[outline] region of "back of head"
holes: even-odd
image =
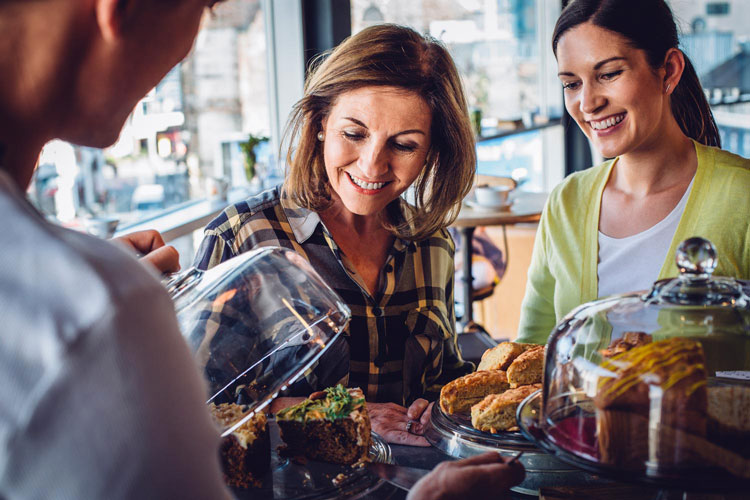
[[[557,54],[557,46],[560,39],[567,31],[577,26],[588,22],[623,36],[636,48],[644,51],[651,67],[658,68],[664,64],[667,51],[672,48],[679,48],[679,40],[677,28],[671,9],[664,0],[572,0],[562,12],[553,31],[552,44],[553,51]],[[688,57],[685,55],[685,67],[681,78],[671,97],[671,111],[685,135],[705,145],[720,147],[719,133],[710,108],[694,68]]]
[[[472,184],[476,162],[473,135],[462,85],[454,62],[442,44],[409,28],[390,24],[371,26],[350,37],[329,53],[318,58],[311,67],[305,88],[305,94],[295,107],[287,130],[288,140],[299,137],[299,142],[292,152],[291,144],[287,156],[290,172],[285,185],[286,192],[301,205],[314,210],[324,209],[331,202],[323,156],[323,148],[316,135],[339,95],[364,87],[396,87],[423,97],[432,112],[431,145],[424,169],[414,184],[417,210],[410,220],[398,227],[389,227],[393,232],[410,239],[421,239],[452,222]]]

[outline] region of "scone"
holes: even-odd
[[[496,433],[502,431],[517,430],[516,415],[516,411],[518,406],[524,399],[537,390],[542,388],[542,384],[535,384],[519,387],[514,389],[510,389],[501,394],[494,394],[486,396],[482,401],[476,404],[471,407],[471,418],[473,427],[480,431]]]
[[[510,388],[504,371],[494,370],[496,371],[480,371],[469,374],[454,380],[443,387],[440,394],[440,405],[444,413],[451,414],[468,410],[473,405],[482,400],[486,395],[501,393]]]
[[[541,383],[543,376],[545,346],[536,346],[536,347],[526,351],[515,359],[510,365],[507,371],[507,377],[511,388],[515,388],[524,385]]]
[[[538,348],[539,344],[530,344],[510,342],[503,342],[484,352],[478,367],[477,371],[488,370],[507,370],[510,365],[515,359],[526,351],[533,348]]]

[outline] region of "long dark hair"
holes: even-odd
[[[594,25],[622,35],[636,48],[644,51],[651,66],[656,69],[663,64],[668,50],[679,46],[677,27],[671,10],[664,0],[572,0],[562,12],[553,31],[552,46],[555,56],[559,40],[565,32],[583,23],[590,22]],[[685,56],[685,67],[681,78],[672,95],[671,102],[671,110],[677,122],[685,135],[705,145],[720,147],[720,136],[711,110],[695,70],[689,58]]]

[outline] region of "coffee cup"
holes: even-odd
[[[479,186],[475,188],[475,194],[476,200],[479,205],[490,207],[502,207],[509,204],[509,195],[513,188],[509,186],[499,185],[495,186]]]

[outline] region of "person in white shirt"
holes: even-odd
[[[223,484],[218,458],[219,437],[204,406],[205,386],[178,329],[172,303],[153,272],[119,246],[48,223],[24,198],[42,145],[55,138],[93,147],[112,145],[133,105],[190,49],[204,11],[217,1],[201,0],[0,0],[0,75],[0,246],[0,461],[0,499],[146,499],[151,498],[218,499],[231,497]],[[415,486],[409,499],[457,498],[466,493],[503,493],[523,479],[523,467],[493,454],[441,466]],[[177,268],[176,251],[165,246],[157,232],[142,232],[122,239],[161,271]]]
[[[0,499],[45,499],[228,498],[218,460],[219,437],[204,406],[205,386],[178,329],[171,301],[154,274],[121,247],[50,224],[23,198],[42,146],[53,137],[96,148],[113,144],[132,106],[189,50],[208,0],[4,0],[0,2],[0,75],[0,265],[0,475]],[[176,251],[164,246],[157,232],[144,232],[122,240],[143,254],[156,249],[147,259],[163,271],[176,269]]]

